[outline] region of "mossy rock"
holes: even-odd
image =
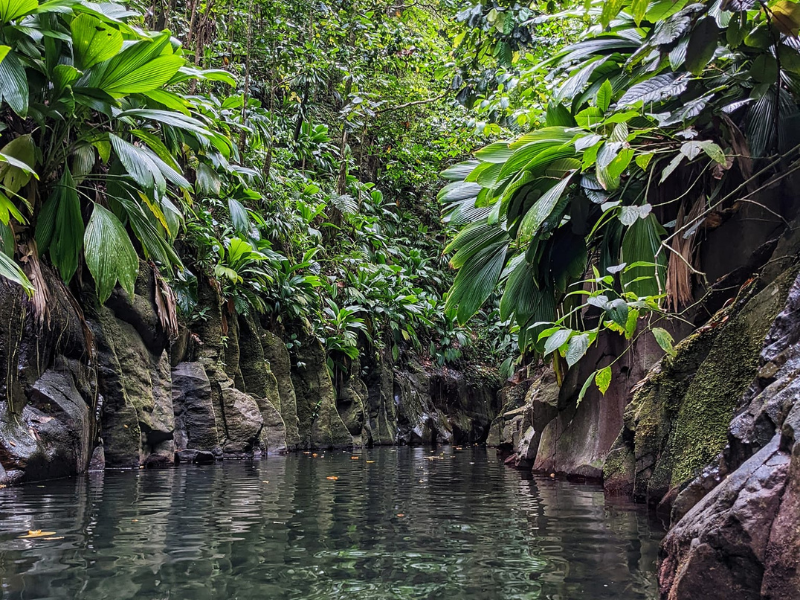
[[[790,287],[796,275],[793,268],[762,290],[748,298],[736,301],[743,304],[741,310],[724,325],[690,385],[678,414],[674,429],[669,441],[669,451],[673,461],[670,484],[674,487],[679,486],[692,478],[721,452],[727,442],[727,430],[740,399],[756,375],[759,355],[770,326],[783,307]]]

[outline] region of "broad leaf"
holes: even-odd
[[[82,14],[73,20],[70,26],[72,34],[73,48],[76,67],[81,70],[86,70],[98,63],[108,60],[119,53],[122,47],[123,41],[122,33],[108,24],[95,17],[88,14]]]
[[[17,56],[15,52],[9,52],[0,63],[0,102],[5,101],[18,116],[22,117],[26,117],[28,112],[29,90],[25,69]]]
[[[607,366],[597,372],[595,379],[598,388],[604,396],[610,385],[612,378],[612,374],[611,367]]]
[[[559,329],[547,337],[544,348],[544,354],[546,355],[556,351],[569,340],[573,332],[571,329]]]
[[[35,291],[31,283],[25,274],[12,258],[8,257],[4,252],[0,252],[0,277],[7,279],[23,287],[28,297],[32,296]]]
[[[688,83],[688,78],[684,75],[680,75],[673,73],[667,73],[662,75],[658,75],[641,83],[634,85],[622,96],[618,102],[619,105],[632,105],[640,101],[647,104],[677,97],[686,90]]]
[[[166,182],[159,167],[146,152],[134,145],[110,133],[109,138],[116,154],[132,178],[146,190],[156,190],[162,195],[166,189]]]
[[[597,93],[596,100],[597,107],[604,113],[607,111],[611,103],[613,93],[613,89],[610,82],[607,78],[601,86]]]
[[[38,7],[38,0],[0,0],[0,24],[4,24],[16,19],[33,11]]]
[[[549,216],[553,210],[572,179],[572,174],[570,174],[542,195],[525,215],[519,228],[518,237],[524,239],[530,238]]]
[[[676,354],[673,344],[673,338],[665,329],[656,327],[652,331],[654,338],[659,345],[668,355],[673,356]]]
[[[579,361],[587,352],[589,345],[589,334],[578,334],[569,339],[569,344],[565,358],[569,367],[571,367]]]
[[[694,25],[686,52],[686,67],[693,75],[700,75],[706,67],[716,51],[719,32],[715,19],[711,17],[705,17]]]
[[[63,280],[68,283],[72,278],[78,266],[80,252],[83,245],[84,226],[80,208],[80,202],[70,170],[66,169],[51,195],[42,207],[37,222],[36,238],[40,253],[48,250],[53,264],[57,268]]]
[[[139,266],[138,257],[125,228],[115,215],[100,205],[94,204],[93,213],[85,232],[84,239],[86,263],[95,281],[98,299],[101,304],[107,301],[118,280],[123,289],[132,297]]]
[[[237,200],[229,197],[228,205],[231,218],[235,231],[241,235],[245,235],[249,232],[250,226],[248,214],[246,208]]]

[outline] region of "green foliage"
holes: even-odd
[[[502,284],[502,315],[517,322],[521,350],[562,355],[572,367],[604,328],[631,338],[637,319],[662,312],[666,302],[677,307],[682,301],[666,277],[668,262],[686,261],[671,249],[675,239],[692,239],[708,214],[730,209],[739,190],[775,173],[778,165],[797,160],[797,135],[800,55],[792,41],[800,22],[793,4],[782,2],[725,4],[621,1],[589,2],[550,17],[514,20],[518,6],[474,4],[461,15],[472,30],[457,42],[471,41],[471,52],[502,69],[537,52],[524,52],[510,62],[496,55],[490,60],[487,49],[501,46],[507,18],[518,27],[554,22],[584,23],[582,34],[564,24],[559,39],[575,36],[577,40],[526,70],[531,90],[546,86],[551,101],[545,109],[541,98],[520,100],[520,106],[540,114],[515,125],[534,124],[533,128],[512,140],[495,142],[474,154],[476,159],[447,169],[442,175],[451,182],[438,195],[449,221],[462,229],[448,247],[455,252],[451,264],[459,271],[446,308],[463,323]],[[604,393],[610,383],[610,369],[593,375],[581,393],[594,381]],[[665,330],[653,333],[664,350],[671,353],[672,342]],[[587,327],[585,320],[600,308],[604,315],[596,327]],[[499,36],[486,25],[505,14]],[[579,294],[588,295],[588,304],[576,303]],[[592,266],[596,278],[585,279]]]

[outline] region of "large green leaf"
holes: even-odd
[[[479,252],[459,271],[448,296],[445,306],[445,310],[449,315],[457,308],[456,315],[459,323],[465,323],[480,307],[494,290],[502,271],[508,245],[507,240],[502,240],[485,248]]]
[[[114,79],[105,77],[100,87],[110,95],[117,97],[135,93],[141,93],[155,90],[165,85],[185,62],[183,57],[176,55],[166,55],[157,57],[134,70],[123,74]]]
[[[110,61],[103,70],[96,73],[90,81],[97,87],[104,89],[115,84],[144,66],[152,60],[158,57],[168,48],[169,34],[164,33],[151,40],[141,40],[127,47]],[[94,78],[99,78],[96,82]]]
[[[78,266],[80,252],[83,245],[84,226],[80,208],[80,203],[74,181],[68,168],[64,173],[40,212],[37,224],[36,237],[40,252],[48,250],[53,264],[58,270],[63,280],[68,283],[72,278]]]
[[[700,75],[706,67],[716,51],[719,32],[715,19],[712,17],[705,17],[694,25],[686,52],[686,68],[695,75]]]
[[[638,84],[631,86],[619,100],[618,105],[623,106],[632,105],[640,101],[647,104],[677,97],[686,90],[688,83],[688,77],[684,74],[666,73],[664,74],[655,76]]]
[[[132,297],[139,266],[138,257],[125,228],[115,215],[100,205],[95,203],[92,215],[85,232],[84,240],[86,263],[95,281],[98,299],[102,304],[108,299],[118,280],[124,290]]]
[[[15,137],[0,150],[0,186],[10,193],[15,194],[30,181],[31,177],[39,178],[33,169],[35,161],[35,146],[31,134]]]
[[[152,160],[150,155],[142,149],[110,133],[109,138],[116,153],[126,170],[135,181],[146,190],[156,190],[162,195],[166,189],[166,181],[158,165]]]
[[[70,26],[72,35],[75,65],[78,69],[86,70],[98,63],[108,60],[118,54],[122,48],[123,40],[122,33],[117,29],[95,17],[88,14],[82,14],[73,20]]]
[[[38,0],[0,0],[0,24],[4,24],[27,14],[35,10],[38,6]]]
[[[517,238],[526,239],[530,238],[548,217],[553,210],[572,179],[572,174],[570,174],[548,190],[542,195],[525,215],[520,226]]]
[[[159,232],[151,217],[145,211],[140,204],[127,194],[121,194],[113,198],[122,207],[122,211],[127,217],[135,235],[142,245],[146,258],[154,260],[171,273],[173,266],[181,266],[181,262],[172,245]]]
[[[250,227],[249,217],[246,209],[239,201],[233,198],[229,198],[228,203],[229,211],[231,216],[231,220],[234,226],[235,231],[241,235],[246,235],[249,233]]]
[[[571,367],[575,364],[585,355],[588,350],[589,344],[589,334],[579,334],[570,338],[568,348],[565,356],[568,366]]]
[[[22,286],[28,296],[32,296],[35,290],[27,277],[20,267],[15,263],[13,259],[9,257],[4,253],[0,251],[0,276]]]
[[[5,101],[18,116],[27,117],[29,99],[29,91],[27,77],[23,66],[15,52],[9,52],[0,63],[0,102]]]
[[[456,254],[451,258],[450,263],[453,268],[461,268],[478,252],[488,246],[496,243],[507,237],[507,233],[502,229],[496,225],[491,225],[485,220],[475,223],[463,229],[446,248],[444,252],[450,252],[457,249]]]
[[[663,229],[653,214],[649,214],[646,218],[637,219],[625,234],[622,244],[622,260],[630,266],[620,274],[621,280],[627,291],[632,291],[639,297],[660,295],[664,290],[667,258],[665,251],[659,252]],[[633,266],[639,264],[643,266]]]

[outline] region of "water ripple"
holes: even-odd
[[[0,490],[0,594],[9,600],[56,599],[119,600],[132,599],[320,600],[551,599],[623,600],[657,598],[654,576],[658,542],[663,534],[640,507],[605,500],[601,488],[542,478],[523,479],[482,448],[438,451],[386,448],[356,454],[333,452],[209,466],[183,466],[174,469],[111,473]],[[42,538],[18,539],[30,529],[56,533]]]

